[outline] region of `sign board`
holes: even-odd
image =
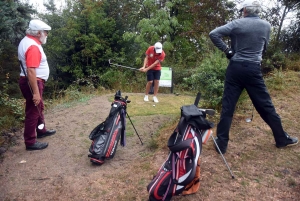
[[[172,68],[168,67],[162,67],[161,70],[161,75],[159,83],[159,86],[164,87],[170,87],[174,86],[172,84]]]

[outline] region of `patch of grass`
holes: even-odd
[[[279,90],[283,90],[284,88],[285,83],[284,82],[284,75],[281,69],[274,69],[274,70],[270,75],[265,78],[267,87],[271,89]]]
[[[132,102],[127,105],[129,112],[130,110],[130,116],[139,116],[158,115],[163,115],[176,114],[180,113],[180,107],[184,105],[189,105],[193,104],[196,96],[195,94],[195,97],[189,96],[177,96],[160,94],[158,95],[159,103],[155,103],[152,101],[152,97],[153,96],[149,95],[149,102],[144,102],[143,100],[144,94],[136,95],[138,94],[128,94],[129,98]],[[127,94],[123,93],[124,95]]]
[[[284,174],[283,176],[282,172],[276,171],[274,174],[275,177],[278,177],[282,179],[283,177],[284,179]]]
[[[74,97],[72,98],[64,97],[64,98],[53,101],[52,105],[48,107],[65,108],[69,108],[74,106],[80,103],[80,104],[85,103],[91,99],[94,95],[80,94],[78,94],[75,99]]]
[[[245,180],[242,180],[241,185],[246,188],[248,185],[249,187],[249,182]]]
[[[157,140],[156,140],[153,138],[151,138],[147,145],[147,147],[151,150],[156,150],[159,146]]]
[[[297,185],[297,183],[294,178],[289,177],[287,180],[288,186],[291,187],[296,187]]]
[[[103,190],[102,189],[101,194],[106,195],[108,192],[105,190]]]
[[[148,157],[150,154],[147,152],[140,152],[139,155],[143,158]]]
[[[126,130],[126,136],[130,137],[134,136],[134,131],[132,130],[128,130],[130,129]]]

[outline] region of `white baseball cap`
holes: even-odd
[[[243,10],[243,8],[248,7],[261,7],[261,5],[259,1],[257,0],[246,0],[240,4],[240,10],[238,11],[242,12]]]
[[[154,46],[156,54],[157,53],[162,53],[162,44],[160,42],[156,42]]]
[[[37,31],[42,30],[51,30],[51,27],[42,21],[37,19],[33,19],[35,20],[31,20],[29,24],[29,28],[32,30],[39,30]]]

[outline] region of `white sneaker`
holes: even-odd
[[[153,96],[153,100],[156,104],[157,103],[159,102],[156,96]]]
[[[144,100],[144,101],[148,102],[149,101],[148,96],[149,95],[145,95]]]

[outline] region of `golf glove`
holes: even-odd
[[[224,50],[225,56],[226,54],[227,59],[231,59],[234,55],[234,51],[230,48],[228,47]]]

